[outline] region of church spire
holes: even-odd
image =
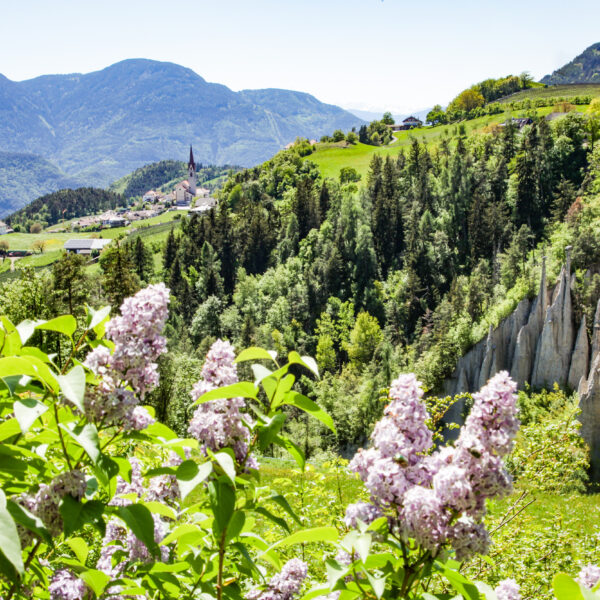
[[[190,155],[188,165],[188,167],[193,167],[193,168],[195,172],[195,164],[192,147],[190,144]]]

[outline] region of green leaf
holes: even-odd
[[[496,594],[493,588],[487,584],[477,581],[476,580],[475,584],[478,590],[483,596],[487,600],[497,600]]]
[[[0,424],[0,442],[19,434],[21,430],[17,419],[8,419],[8,420]]]
[[[238,536],[242,530],[245,523],[245,516],[244,512],[240,510],[236,510],[233,514],[228,525],[226,535],[225,542],[228,543],[230,542]]]
[[[204,394],[197,400],[193,404],[193,406],[204,403],[208,401],[223,399],[227,399],[239,397],[250,398],[256,399],[257,390],[253,383],[249,382],[238,382],[238,383],[215,389]]]
[[[35,330],[36,326],[39,322],[34,321],[30,320],[25,320],[18,325],[17,325],[16,329],[19,335],[22,345],[26,344],[26,343],[33,334]]]
[[[84,404],[83,404],[85,392],[86,377],[84,369],[79,364],[70,370],[67,374],[57,376],[58,383],[64,396],[78,408],[83,414],[84,410]]]
[[[15,502],[9,499],[7,502],[6,508],[13,518],[16,523],[21,525],[36,534],[46,542],[49,546],[53,546],[53,542],[52,537],[39,517],[36,516]]]
[[[256,387],[261,381],[262,381],[272,375],[272,371],[264,366],[259,364],[254,364],[251,366],[255,379],[254,383]]]
[[[258,347],[251,347],[241,351],[237,357],[235,361],[236,363],[254,360],[259,360],[263,359],[265,360],[274,361],[276,354],[272,351],[268,351],[262,348]]]
[[[288,452],[294,459],[300,468],[303,470],[305,466],[305,458],[302,449],[293,442],[287,438],[282,436],[277,436],[273,439],[273,443],[274,443],[287,450]]]
[[[76,318],[71,315],[64,315],[36,325],[35,329],[48,330],[58,332],[64,334],[71,339],[77,328]]]
[[[79,537],[74,537],[66,540],[67,545],[69,546],[76,556],[79,561],[85,566],[89,552],[89,548],[87,544],[83,538]]]
[[[55,376],[48,367],[48,366],[35,357],[31,356],[24,357],[10,356],[11,357],[0,358],[0,378],[4,378],[12,376],[18,376],[26,375],[40,382],[54,392],[58,392],[58,383]]]
[[[436,561],[435,566],[443,575],[454,589],[456,591],[464,597],[464,600],[481,600],[481,597],[474,583],[469,580],[458,572],[452,569],[446,564]]]
[[[334,527],[327,526],[323,527],[312,528],[298,531],[283,539],[271,546],[268,550],[271,550],[276,547],[283,546],[285,547],[301,543],[316,542],[328,542],[333,543],[337,541],[339,536],[337,529]]]
[[[179,487],[182,501],[200,484],[208,478],[212,471],[213,467],[211,462],[206,462],[199,465],[191,460],[186,460],[177,467],[175,474]]]
[[[109,576],[102,572],[94,569],[90,569],[79,574],[80,578],[89,586],[96,596],[98,599],[103,595],[104,591],[111,580]]]
[[[306,412],[320,421],[334,433],[336,433],[335,424],[334,426],[333,419],[325,412],[313,401],[307,397],[296,392],[289,392],[284,398],[282,404],[288,404],[296,407]]]
[[[386,576],[379,578],[375,577],[367,571],[365,569],[364,573],[365,573],[378,600],[381,598],[385,589]]]
[[[14,404],[14,413],[23,434],[27,432],[36,420],[48,410],[48,406],[33,398],[23,398],[18,400]]]
[[[254,509],[255,512],[262,515],[278,525],[288,533],[290,533],[289,527],[284,519],[276,516],[265,508],[261,506]]]
[[[293,351],[288,354],[288,362],[291,364],[298,364],[303,366],[316,375],[317,378],[319,378],[319,374],[318,367],[316,361],[311,357],[307,356],[301,357],[297,352]]]
[[[144,501],[143,504],[145,506],[153,513],[161,515],[171,520],[175,520],[177,516],[174,510],[169,506],[161,502],[155,501]]]
[[[226,475],[231,481],[235,485],[236,472],[235,465],[233,458],[226,452],[219,452],[214,454],[214,458],[221,467]]]
[[[117,515],[124,521],[134,534],[146,547],[152,556],[160,558],[160,551],[154,539],[154,522],[151,513],[146,507],[141,504],[132,504],[130,505],[117,507]]]
[[[66,494],[63,498],[59,508],[63,520],[65,536],[69,536],[76,531],[80,530],[86,523],[93,523],[98,525],[102,518],[104,510],[104,503],[94,500],[83,503],[78,501],[69,494]]]
[[[208,487],[211,502],[211,506],[215,519],[213,527],[218,535],[227,527],[234,511],[236,499],[235,490],[231,484],[224,479],[219,481],[211,482]]]
[[[62,423],[58,425],[82,448],[83,448],[93,462],[97,463],[101,454],[99,444],[98,432],[95,425],[89,423],[83,426],[71,428]]]
[[[270,419],[268,421],[264,426],[260,427],[258,434],[258,442],[260,450],[265,450],[269,445],[273,443],[275,437],[283,427],[287,416],[283,412],[278,412]]]
[[[3,490],[0,489],[0,552],[18,573],[24,574],[24,566],[21,553],[21,547],[16,525],[12,516],[7,508],[6,497]]]
[[[279,494],[274,494],[264,500],[271,501],[276,503],[294,519],[299,525],[303,525],[299,518],[293,510],[285,497]]]
[[[181,525],[177,527],[164,538],[160,543],[160,545],[167,545],[175,541],[184,536],[197,534],[204,535],[200,527],[194,524],[188,523]]]
[[[91,317],[88,325],[88,329],[96,330],[94,329],[102,323],[109,317],[111,310],[111,306],[105,306],[96,311],[88,306],[89,313]]]
[[[563,573],[559,573],[554,576],[552,583],[553,590],[557,600],[584,600],[584,597],[581,591],[579,584],[576,582],[569,576]]]

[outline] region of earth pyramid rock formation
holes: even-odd
[[[501,370],[509,370],[521,390],[528,383],[534,388],[551,388],[556,382],[563,388],[577,389],[580,400],[581,433],[591,451],[591,474],[593,481],[600,481],[600,300],[596,309],[591,344],[588,338],[586,321],[583,317],[576,334],[572,295],[573,280],[570,271],[570,247],[566,247],[567,259],[553,290],[548,290],[544,260],[538,296],[532,301],[522,300],[512,314],[501,322],[497,328],[490,327],[487,336],[476,344],[459,360],[453,375],[444,382],[443,388],[444,394],[451,395],[477,391],[491,376]],[[464,401],[455,403],[447,413],[447,421],[462,422]]]

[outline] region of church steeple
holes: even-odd
[[[196,195],[196,165],[194,159],[192,147],[190,144],[190,155],[188,165],[188,180],[190,192],[192,195]]]

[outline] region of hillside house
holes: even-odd
[[[154,190],[148,190],[143,196],[143,202],[155,203],[158,202],[162,195],[162,194]]]
[[[10,233],[13,231],[5,222],[1,221],[0,222],[0,235],[2,235]]]
[[[67,240],[64,245],[64,248],[67,252],[85,255],[90,255],[96,252],[101,252],[105,246],[109,244],[112,240],[108,239],[93,238],[89,239],[75,239]]]
[[[399,131],[408,130],[419,127],[422,127],[423,124],[422,121],[412,116],[404,119],[402,123],[390,125],[389,126],[392,131]]]
[[[206,212],[217,206],[217,200],[212,197],[204,197],[206,198],[201,198],[197,200],[195,206],[190,211],[190,213],[201,213]]]

